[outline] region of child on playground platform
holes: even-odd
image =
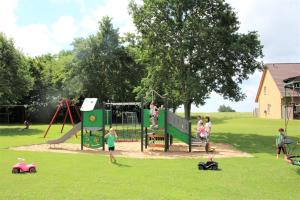
[[[115,150],[115,142],[117,138],[117,136],[116,132],[114,128],[111,128],[108,133],[104,136],[106,139],[108,146],[110,157],[110,162],[112,163],[116,163],[116,160],[113,154],[113,153]]]
[[[286,156],[287,152],[286,154],[286,149],[284,141],[285,137],[284,134],[284,130],[283,128],[279,128],[279,133],[276,137],[276,142],[277,154],[277,158],[278,160],[281,150],[282,150],[284,154],[284,159],[288,158]]]
[[[158,113],[158,109],[154,102],[152,101],[150,105],[150,112],[151,124],[151,128],[153,129],[158,127],[157,123]]]

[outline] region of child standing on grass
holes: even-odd
[[[284,154],[284,158],[286,159],[286,149],[284,141],[284,130],[283,128],[279,128],[279,133],[276,137],[276,141],[277,155],[277,160],[279,157],[279,155],[281,151],[282,150]]]
[[[29,121],[27,120],[25,120],[24,123],[25,128],[23,129],[29,129]]]
[[[114,128],[111,128],[108,133],[104,136],[106,139],[106,143],[107,141],[110,157],[110,162],[112,163],[116,163],[116,160],[113,154],[113,153],[115,149],[115,142],[117,138],[117,136],[116,132]]]

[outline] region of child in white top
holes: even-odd
[[[153,129],[158,127],[157,120],[157,111],[158,111],[157,107],[154,103],[153,100],[150,105],[150,110],[151,124],[151,128]]]

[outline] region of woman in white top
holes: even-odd
[[[205,126],[205,131],[206,131],[208,136],[210,136],[212,127],[212,122],[211,124],[210,117],[208,116],[205,117],[206,121]]]

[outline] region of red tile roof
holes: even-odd
[[[269,63],[271,64],[266,64],[265,67],[261,80],[260,84],[255,101],[258,102],[258,98],[261,90],[262,84],[264,80],[266,70],[269,70],[270,73],[278,88],[280,92],[282,97],[285,95],[284,87],[284,83],[283,80],[293,77],[298,76],[300,76],[300,63]],[[290,94],[293,94],[293,92],[289,91]],[[297,94],[294,94],[294,96],[297,96]]]

